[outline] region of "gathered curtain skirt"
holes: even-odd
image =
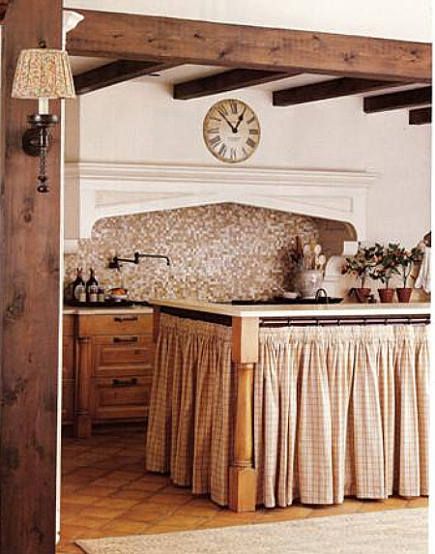
[[[267,507],[288,506],[296,499],[309,504],[324,504],[341,503],[347,495],[368,499],[383,499],[394,493],[405,496],[428,495],[428,432],[429,356],[427,327],[407,325],[366,326],[300,327],[260,330],[260,352],[255,374],[254,428],[255,464],[258,471],[258,501]]]
[[[258,473],[257,502],[267,507],[288,506],[295,500],[310,504],[339,504],[348,494],[360,498],[383,499],[394,493],[406,496],[428,495],[428,417],[429,355],[427,327],[407,325],[359,326],[264,328],[259,332],[259,357],[254,376],[254,465]],[[161,314],[147,435],[146,466],[147,470],[168,473],[175,484],[192,487],[193,493],[208,494],[219,505],[228,505],[228,475],[231,462],[234,421],[235,378],[231,365],[231,328],[220,325]]]
[[[160,318],[160,329],[157,345],[148,424],[146,450],[146,468],[150,471],[169,473],[173,482],[178,485],[191,487],[194,494],[209,494],[216,503],[223,505],[228,504],[228,474],[232,449],[232,411],[233,378],[231,368],[231,328],[206,322],[190,320],[162,314]]]

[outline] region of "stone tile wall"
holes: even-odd
[[[130,298],[146,299],[158,296],[177,298],[196,298],[204,300],[225,301],[235,298],[265,298],[275,295],[282,289],[291,290],[293,277],[289,253],[295,246],[296,236],[300,235],[303,241],[318,240],[318,221],[309,217],[272,210],[235,204],[220,204],[102,219],[94,225],[91,240],[80,240],[79,253],[65,256],[65,283],[69,283],[74,277],[76,267],[84,267],[86,276],[90,267],[94,268],[100,284],[106,288],[123,284],[129,289]],[[145,253],[157,253],[169,256],[173,264],[168,268],[164,260],[142,259],[139,265],[124,265],[120,273],[107,267],[110,256],[132,257],[135,250]]]

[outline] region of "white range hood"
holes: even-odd
[[[232,202],[345,222],[353,224],[359,240],[365,240],[367,212],[367,193],[377,177],[376,173],[369,171],[352,171],[266,167],[253,168],[247,167],[191,165],[167,165],[81,162],[65,164],[65,229],[66,251],[72,251],[78,240],[90,238],[93,225],[101,218],[211,204]]]

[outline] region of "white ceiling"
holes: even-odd
[[[148,75],[134,80],[137,82],[148,82],[151,80],[167,87],[171,85],[220,73],[229,69],[229,67],[209,66],[185,64],[154,74]],[[303,74],[291,77],[258,85],[250,88],[271,92],[287,88],[296,87],[317,83],[337,78],[337,76],[314,74]],[[71,56],[71,63],[73,71],[75,75],[104,65],[116,60],[105,58],[92,58]],[[415,83],[410,85],[390,87],[392,89],[382,89],[382,93],[392,91],[396,91],[410,89],[421,85]],[[379,90],[368,93],[363,93],[354,96],[367,96],[380,94]]]

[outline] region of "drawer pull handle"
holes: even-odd
[[[114,322],[121,322],[119,323],[125,322],[129,322],[138,321],[138,317],[136,316],[123,317],[117,316],[119,317],[114,317]]]
[[[128,380],[114,379],[112,381],[112,386],[115,387],[124,387],[135,386],[139,383],[137,378],[133,378]]]
[[[134,337],[114,337],[113,340],[114,343],[137,343],[138,341],[138,337],[136,336],[132,336]]]

